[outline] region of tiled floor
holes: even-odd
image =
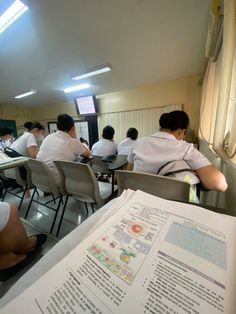
[[[28,216],[26,221],[23,219],[29,203],[30,199],[31,198],[25,199],[21,207],[20,214],[28,235],[36,234],[41,233],[48,233],[48,240],[42,251],[42,253],[20,272],[5,282],[0,282],[0,299],[7,291],[16,281],[21,275],[31,267],[49,250],[62,238],[70,232],[75,228],[88,217],[87,212],[85,206],[82,202],[69,198],[63,221],[61,226],[60,233],[58,238],[55,236],[61,214],[62,206],[61,207],[54,228],[53,233],[49,235],[49,233],[54,216],[55,212],[43,206],[33,202]],[[7,202],[14,204],[18,207],[20,199],[7,193],[5,200]],[[40,192],[40,201],[45,202],[49,201],[53,198],[50,196],[45,197]],[[88,204],[89,211],[89,215],[93,214],[92,208]],[[52,201],[50,204],[53,207],[57,206]],[[96,211],[96,206],[94,206],[94,207]]]

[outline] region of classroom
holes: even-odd
[[[236,282],[230,283],[231,267],[235,261],[235,249],[231,247],[236,213],[236,134],[233,127],[236,122],[236,41],[236,0],[31,0],[5,0],[0,2],[0,190],[2,211],[0,215],[0,313],[14,313],[23,301],[37,299],[37,310],[34,301],[21,309],[28,313],[125,313],[132,311],[139,313],[208,313],[233,313]],[[164,299],[163,281],[172,290],[170,282],[178,281],[181,287],[188,287],[182,275],[177,281],[166,271],[171,261],[184,270],[197,269],[194,275],[189,274],[188,285],[193,280],[223,298],[219,302],[206,294],[204,303],[197,292],[188,299],[181,289],[176,291],[178,301]],[[125,296],[136,297],[132,286],[135,282],[141,295],[145,286],[147,298],[134,305],[127,301]],[[12,216],[20,231],[17,246],[5,240],[17,237],[17,233],[9,232]],[[194,276],[208,278],[203,269],[209,269],[209,281],[217,282],[215,289]],[[34,291],[48,289],[50,301],[44,302],[44,293],[38,300]],[[157,268],[145,277],[144,265],[150,267],[155,264]],[[81,293],[72,292],[72,286],[66,287],[67,277]],[[69,306],[64,299],[68,292],[73,300]],[[156,287],[163,293],[157,299],[153,294]],[[112,268],[119,254],[119,271]],[[150,258],[157,247],[158,252],[155,262]],[[76,256],[82,257],[79,266],[74,265]],[[63,287],[54,291],[50,285]],[[24,240],[24,248],[20,242],[21,236]],[[87,290],[94,290],[94,297]],[[109,291],[105,292],[105,280]]]

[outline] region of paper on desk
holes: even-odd
[[[11,161],[12,159],[4,153],[2,152],[0,152],[0,164],[1,164]]]
[[[235,258],[236,254],[235,245],[236,224],[223,216],[191,205],[164,200],[136,190],[133,196],[91,234],[66,257],[20,296],[3,309],[1,313],[16,313],[20,311],[24,313],[156,313],[235,313]]]
[[[129,189],[128,190],[124,190],[124,191],[119,197],[115,199],[114,203],[112,205],[106,212],[97,222],[92,229],[88,232],[88,236],[96,229],[102,224],[109,218],[117,211],[128,202],[135,192]]]

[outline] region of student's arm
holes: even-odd
[[[222,192],[224,192],[227,188],[228,186],[224,176],[217,168],[212,165],[208,165],[195,170],[203,186],[208,189],[212,190],[216,190]]]
[[[133,164],[132,164],[128,162],[127,169],[128,171],[132,171],[133,169]]]
[[[28,152],[30,157],[36,159],[37,154],[39,150],[37,146],[31,146],[27,148]]]
[[[84,150],[82,154],[80,154],[84,157],[89,157],[90,153],[91,154],[90,150],[86,147],[85,146],[84,144],[83,147],[84,145]]]

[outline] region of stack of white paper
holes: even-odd
[[[236,226],[235,220],[192,205],[169,201],[138,191],[126,191],[117,200],[81,243],[69,254],[39,280],[12,302],[2,309],[1,313],[67,313],[159,313],[163,314],[172,313],[235,313],[236,303],[235,298],[236,286],[235,265],[236,259],[235,248]]]

